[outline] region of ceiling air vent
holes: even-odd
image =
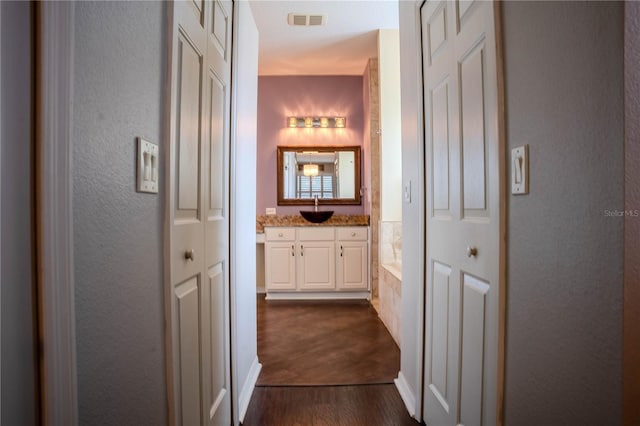
[[[288,13],[288,24],[295,26],[320,26],[326,24],[327,16],[326,14],[310,14]]]

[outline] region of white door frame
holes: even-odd
[[[37,63],[36,160],[37,264],[37,278],[39,298],[39,326],[44,354],[41,369],[42,420],[44,424],[75,426],[78,422],[76,369],[72,205],[72,108],[73,86],[74,2],[38,2],[36,6]]]
[[[2,195],[2,153],[1,155],[2,150],[0,145],[0,241],[2,241]],[[2,270],[2,256],[1,243],[0,246],[0,331],[2,328],[2,320],[1,322],[2,314],[2,288],[1,284]],[[0,377],[2,377],[2,367],[1,369],[2,361],[2,350],[1,337],[0,339]],[[2,114],[1,101],[0,104],[0,139],[2,132]],[[0,5],[0,47],[2,42],[1,31],[2,26],[1,24],[2,20],[1,7]],[[0,69],[0,101],[2,98],[2,85],[1,66]],[[2,417],[2,399],[0,396],[0,420]]]
[[[407,149],[403,144],[403,182],[412,181],[412,203],[416,206],[414,211],[409,207],[403,209],[403,234],[417,232],[415,251],[416,260],[414,265],[407,261],[403,261],[403,270],[408,267],[415,276],[415,282],[418,287],[413,301],[403,301],[403,308],[415,313],[415,325],[412,336],[416,345],[412,347],[413,368],[418,379],[414,386],[411,385],[412,379],[406,376],[403,367],[394,382],[409,413],[414,418],[422,422],[423,414],[423,375],[425,349],[424,340],[425,298],[425,279],[426,273],[423,260],[426,252],[426,226],[425,205],[426,189],[425,185],[426,173],[425,169],[424,130],[422,84],[422,51],[420,17],[420,7],[425,0],[413,0],[411,6],[412,19],[411,26],[400,32],[400,44],[406,31],[410,33],[414,44],[404,47],[400,55],[401,67],[405,66],[401,71],[402,108],[416,112],[408,116],[404,111],[402,115],[402,138],[413,141]],[[415,174],[411,174],[412,166],[404,164],[408,161],[412,163],[417,159],[419,163]],[[403,340],[401,351],[409,353],[409,349]],[[410,150],[409,156],[405,153],[406,149]],[[414,143],[416,147],[415,151],[411,148]],[[408,272],[403,273],[408,276]]]

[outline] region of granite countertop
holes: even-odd
[[[256,219],[256,233],[264,233],[264,226],[283,227],[316,226],[369,226],[369,215],[345,215],[335,214],[329,219],[322,223],[313,223],[306,220],[300,215],[258,215]]]

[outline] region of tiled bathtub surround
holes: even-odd
[[[346,215],[334,214],[331,218],[324,222],[318,224],[307,221],[300,215],[258,215],[256,219],[256,233],[264,233],[264,226],[351,226],[369,226],[369,215]]]
[[[370,273],[372,295],[375,303],[377,303],[378,291],[378,274],[379,262],[378,258],[379,252],[378,248],[380,211],[380,106],[379,79],[379,66],[377,58],[370,58],[363,77],[364,113],[364,138],[363,147],[365,158],[363,163],[364,179],[364,185],[367,189],[364,212],[370,214],[371,220],[371,275]]]
[[[402,262],[402,222],[398,221],[380,221],[380,233],[379,243],[380,251],[380,264],[395,264],[400,265]]]
[[[400,324],[401,302],[401,274],[402,252],[402,222],[380,222],[380,261],[378,281],[379,291],[379,315],[397,344],[400,345]]]
[[[401,279],[395,274],[391,272],[392,268],[382,264],[379,269],[379,298],[378,313],[381,319],[389,331],[396,343],[400,346],[401,341],[400,311],[401,313]]]

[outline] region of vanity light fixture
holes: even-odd
[[[317,176],[319,172],[319,168],[318,164],[304,164],[303,167],[303,172],[304,176]]]
[[[346,117],[328,117],[324,116],[320,117],[313,117],[309,116],[305,117],[300,117],[290,116],[286,118],[287,127],[292,128],[346,128]]]

